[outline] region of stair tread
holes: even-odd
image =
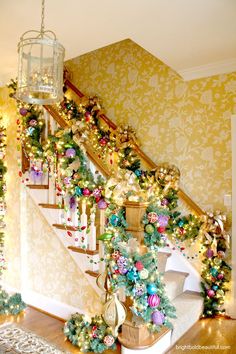
[[[31,189],[49,189],[49,186],[47,185],[41,185],[31,184],[27,184],[26,186]]]
[[[96,255],[100,252],[99,251],[98,249],[94,250],[91,250],[82,248],[75,246],[68,246],[68,249],[72,251],[85,254],[92,255]]]
[[[78,231],[79,229],[78,227],[74,226],[67,225],[61,224],[55,224],[51,225],[59,229],[67,231]]]
[[[39,206],[43,207],[41,208],[56,209],[63,209],[63,207],[58,205],[58,204],[43,203],[39,203]]]
[[[99,272],[97,271],[86,270],[85,273],[91,276],[96,277],[99,275]]]
[[[171,253],[169,252],[160,252],[160,251],[156,254],[159,256],[165,255],[166,257],[170,257],[171,255]]]
[[[175,280],[175,277],[186,277],[190,274],[187,272],[177,271],[173,270],[169,270],[165,272],[164,277],[165,278],[167,278],[171,280],[171,279]]]
[[[165,272],[163,277],[163,281],[165,285],[166,294],[170,300],[171,301],[183,293],[183,289],[185,280],[188,273],[170,270],[166,272]]]

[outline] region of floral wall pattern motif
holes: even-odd
[[[176,164],[180,168],[181,174],[182,187],[199,206],[206,210],[225,210],[223,203],[223,195],[231,192],[231,147],[230,118],[232,114],[236,112],[236,73],[222,75],[186,82],[174,71],[135,43],[128,39],[73,59],[66,62],[67,67],[71,73],[73,83],[86,95],[96,94],[101,98],[108,117],[120,124],[131,124],[136,131],[144,151],[156,162],[168,162]]]

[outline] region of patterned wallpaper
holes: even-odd
[[[72,80],[79,89],[87,95],[96,94],[101,98],[108,117],[118,123],[129,124],[135,128],[143,150],[156,162],[168,162],[176,164],[180,168],[182,188],[205,210],[220,209],[224,210],[223,201],[224,194],[231,192],[231,158],[230,135],[230,120],[231,114],[236,113],[236,73],[216,76],[188,82],[184,82],[180,76],[171,69],[135,43],[128,39],[70,60],[65,63],[72,75]]]
[[[26,226],[28,251],[27,267],[28,265],[28,280],[27,285],[29,289],[72,306],[81,308],[92,314],[101,312],[101,303],[98,296],[85,277],[45,220],[31,199],[27,196],[25,205],[26,217]],[[20,198],[21,180],[18,176],[17,149],[16,144],[16,110],[15,101],[8,96],[8,89],[4,88],[0,88],[0,113],[4,118],[4,122],[7,128],[7,149],[6,160],[8,169],[7,176],[7,210],[6,221],[7,225],[5,243],[5,256],[7,260],[8,269],[4,273],[4,280],[8,285],[20,290],[21,283],[20,236],[21,232],[20,225]]]

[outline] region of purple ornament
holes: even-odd
[[[117,264],[119,268],[121,268],[127,266],[127,262],[128,264],[127,259],[128,258],[126,258],[122,256],[118,258],[120,259],[117,260]]]
[[[100,199],[97,204],[98,208],[102,210],[105,210],[107,208],[108,204],[104,199]]]
[[[211,249],[207,249],[206,253],[206,257],[208,258],[212,258],[214,254],[214,251]]]
[[[164,227],[166,227],[168,225],[169,217],[166,215],[160,215],[159,214],[158,219],[159,226]]]
[[[210,289],[207,290],[207,295],[211,298],[215,296],[215,294],[214,290]]]
[[[71,180],[71,177],[65,177],[63,180],[64,184],[69,185]]]
[[[152,321],[155,325],[162,325],[164,323],[165,317],[163,313],[157,310],[156,310],[152,313],[151,317]]]
[[[163,198],[161,202],[162,207],[163,206],[167,206],[169,203],[169,201],[165,198]]]
[[[28,110],[27,109],[22,107],[23,108],[20,108],[19,112],[22,116],[26,116],[28,112]]]
[[[36,121],[38,120],[32,119],[29,121],[29,125],[32,126],[37,126],[38,122]]]
[[[148,304],[151,308],[159,306],[160,302],[160,299],[158,295],[154,294],[149,296],[148,297],[148,301],[147,299]]]
[[[75,197],[72,196],[69,201],[70,209],[73,211],[75,211],[76,207],[76,202]]]
[[[65,155],[66,157],[70,158],[74,158],[76,156],[76,152],[75,149],[71,148],[70,148],[66,150]]]
[[[128,269],[124,267],[119,267],[119,270],[120,274],[125,275],[128,271]]]

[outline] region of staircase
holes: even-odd
[[[27,170],[27,163],[25,163],[25,177],[31,179],[26,188],[27,192],[37,206],[57,237],[67,250],[80,269],[84,272],[89,282],[96,292],[101,296],[101,292],[96,284],[96,277],[102,269],[103,264],[98,262],[102,251],[98,241],[93,240],[84,246],[82,239],[83,231],[79,230],[77,220],[76,222],[78,209],[85,219],[89,221],[92,215],[88,206],[77,205],[75,211],[70,210],[70,207],[66,212],[61,205],[63,201],[57,196],[54,179],[44,175],[40,181],[33,181]],[[177,318],[172,321],[174,327],[173,331],[167,330],[156,342],[151,348],[147,346],[139,351],[146,354],[156,352],[161,353],[176,342],[199,318],[202,312],[203,304],[203,300],[200,294],[200,277],[199,273],[182,255],[178,250],[173,250],[169,247],[158,252],[157,256],[158,258],[159,272],[163,274],[163,281],[166,287],[166,292],[173,305],[176,307]],[[105,177],[109,176],[110,172],[106,165],[103,161],[99,160],[89,146],[85,144],[88,161],[88,166],[93,173],[97,170]],[[59,127],[66,128],[67,124],[57,112],[56,107],[45,107],[44,116],[47,121],[52,133]],[[181,208],[187,212],[191,211],[198,215],[202,214],[202,210],[181,190],[179,194],[181,201]],[[104,211],[96,212],[94,225],[97,237],[103,232],[104,226]],[[144,161],[146,166],[153,168],[155,165],[137,146],[136,151]],[[67,85],[70,89],[74,99],[78,100],[82,94],[67,80]],[[122,353],[133,353],[138,348],[128,348],[122,345]],[[105,116],[101,117],[107,124],[115,129],[117,127]],[[92,235],[89,234],[88,239],[92,239]],[[66,198],[63,203],[67,203]]]

